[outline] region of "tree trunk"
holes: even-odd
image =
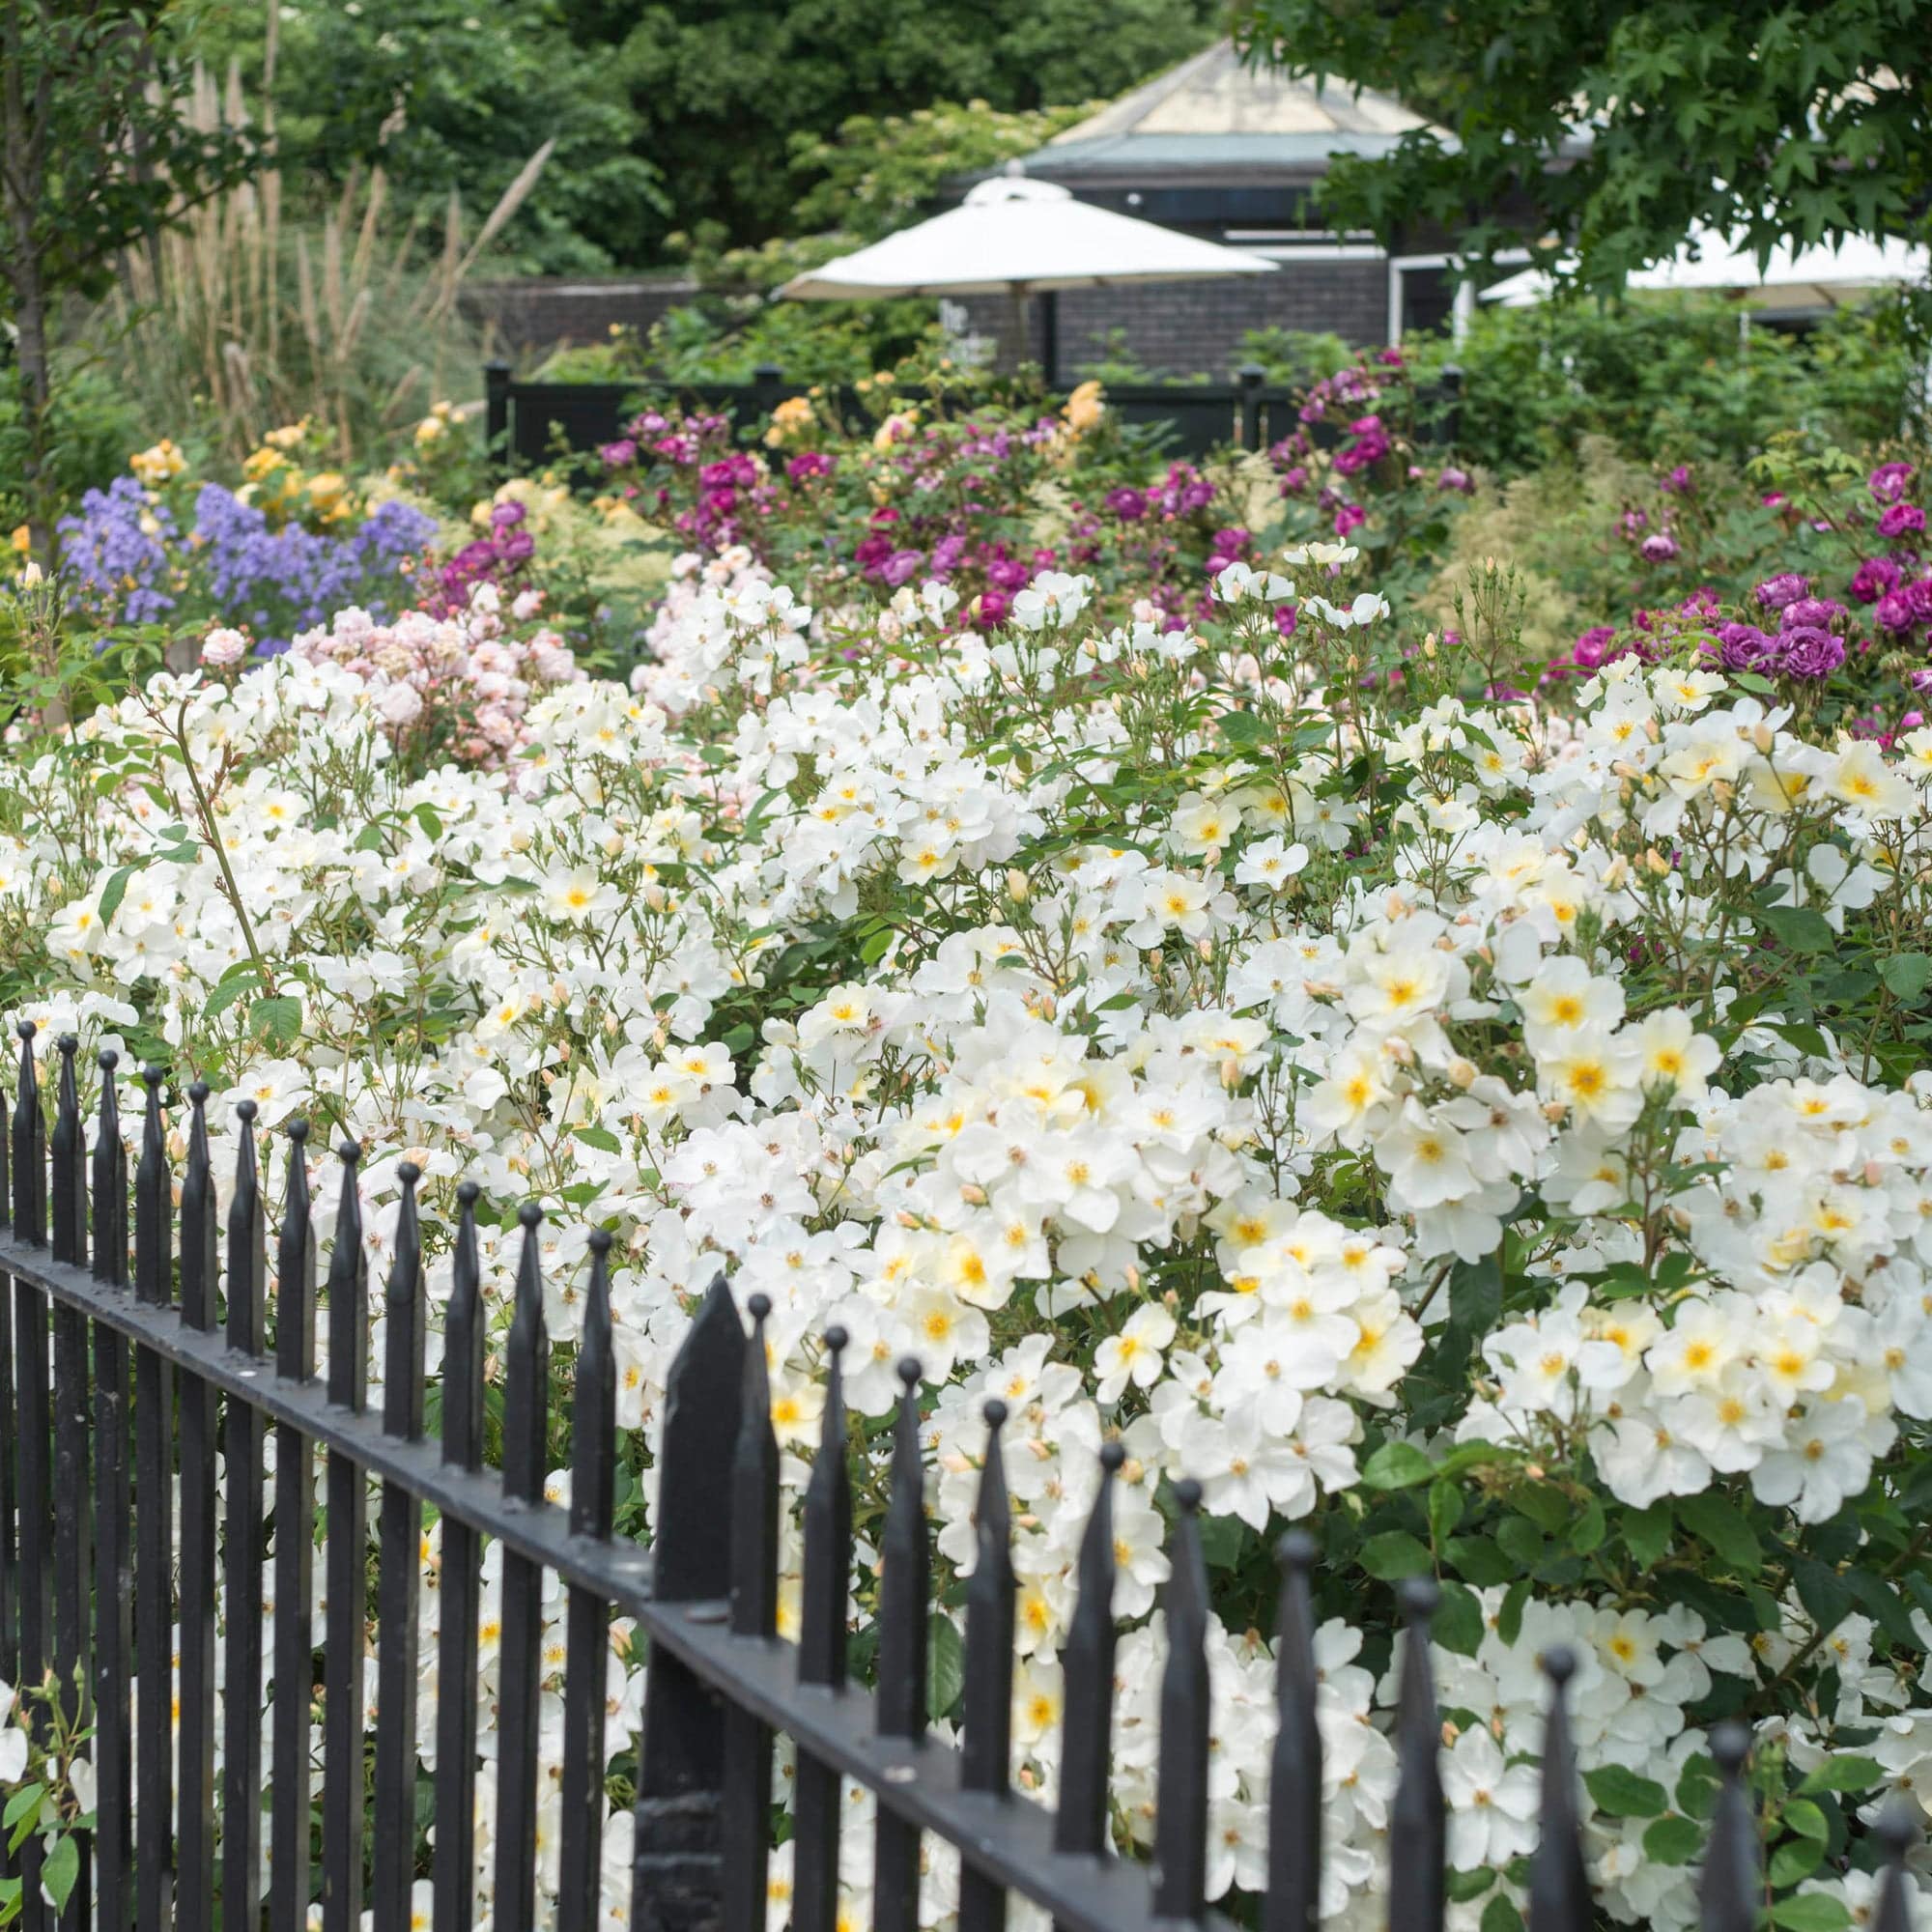
[[[33,553],[53,562],[53,533],[48,514],[44,479],[50,387],[45,301],[37,261],[27,255],[18,266],[16,282],[17,388],[26,449],[22,481]]]

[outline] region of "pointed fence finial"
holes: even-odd
[[[1438,1762],[1440,1732],[1431,1658],[1431,1621],[1441,1597],[1435,1581],[1415,1577],[1399,1584],[1397,1593],[1406,1620],[1396,1735],[1400,1775],[1389,1826],[1393,1852],[1388,1891],[1390,1932],[1441,1932],[1445,1907],[1446,1813]]]
[[[1885,1803],[1873,1831],[1885,1854],[1871,1923],[1872,1932],[1912,1932],[1906,1860],[1920,1832],[1918,1806],[1908,1793],[1900,1790]]]
[[[1315,1653],[1312,1575],[1320,1548],[1310,1533],[1297,1529],[1281,1537],[1276,1552],[1281,1574],[1276,1650],[1278,1726],[1271,1764],[1268,1854],[1269,1883],[1264,1918],[1264,1932],[1313,1932],[1319,1921],[1322,1845],[1322,1748],[1318,1720],[1318,1675]]]
[[[1082,1539],[1077,1564],[1078,1593],[1063,1651],[1063,1736],[1061,1788],[1054,1833],[1058,1851],[1098,1857],[1107,1847],[1117,1626],[1112,1609],[1117,1569],[1114,1530],[1113,1483],[1126,1457],[1119,1440],[1109,1440],[1099,1451],[1100,1481]]]
[[[1590,1892],[1584,1865],[1576,1795],[1577,1774],[1568,1715],[1568,1686],[1577,1669],[1576,1654],[1560,1644],[1546,1652],[1541,1662],[1550,1687],[1542,1755],[1539,1842],[1531,1865],[1528,1918],[1530,1932],[1588,1932],[1592,1918]]]
[[[1154,1882],[1156,1912],[1163,1918],[1192,1923],[1205,1912],[1209,1730],[1209,1687],[1206,1648],[1209,1615],[1207,1578],[1199,1533],[1202,1486],[1191,1478],[1173,1486],[1177,1509],[1171,1573],[1164,1594],[1167,1656],[1161,1686]]]
[[[1758,1835],[1744,1774],[1751,1737],[1744,1724],[1728,1721],[1712,1727],[1709,1749],[1719,1774],[1719,1786],[1713,1813],[1699,1894],[1700,1932],[1753,1932],[1758,1915]]]

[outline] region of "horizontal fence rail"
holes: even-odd
[[[205,1085],[190,1084],[180,1192],[168,1156],[165,1072],[149,1066],[139,1132],[124,1142],[114,1053],[103,1051],[91,1153],[71,1037],[63,1037],[50,1128],[26,1024],[0,1179],[0,1649],[14,1681],[49,1689],[29,1719],[43,1746],[59,1720],[91,1725],[99,1802],[60,1913],[43,1903],[43,1838],[27,1835],[14,1861],[25,1926],[298,1932],[318,1903],[324,1932],[420,1926],[416,1887],[429,1883],[434,1932],[469,1932],[477,1921],[476,1779],[494,1774],[493,1844],[482,1892],[494,1932],[603,1925],[602,1846],[613,1738],[606,1720],[611,1616],[634,1618],[649,1648],[636,1770],[630,1923],[656,1932],[835,1932],[844,1779],[874,1794],[872,1924],[888,1932],[919,1924],[923,1833],[957,1848],[959,1932],[997,1932],[1017,1893],[1066,1932],[1229,1927],[1206,1901],[1209,1772],[1208,1599],[1192,1482],[1176,1485],[1152,1859],[1117,1857],[1110,1787],[1115,1671],[1113,1483],[1122,1451],[1106,1444],[1065,1645],[1061,1786],[1052,1811],[1010,1786],[1014,1588],[999,1401],[989,1401],[964,1613],[963,1719],[957,1747],[926,1733],[930,1567],[918,1361],[903,1360],[879,1554],[874,1686],[849,1682],[854,1506],[838,1328],[826,1331],[827,1400],[806,1493],[799,1642],[778,1639],[779,1451],[771,1421],[762,1295],[750,1297],[750,1331],[721,1275],[703,1297],[668,1378],[651,1549],[612,1538],[616,1384],[605,1230],[591,1230],[583,1329],[575,1350],[569,1509],[543,1499],[550,1366],[535,1204],[525,1204],[512,1322],[501,1346],[500,1467],[485,1467],[485,1340],[473,1183],[461,1184],[440,1380],[440,1440],[425,1435],[427,1294],[414,1167],[407,1163],[385,1283],[381,1408],[369,1406],[371,1305],[352,1142],[322,1279],[304,1122],[288,1125],[271,1300],[268,1195],[251,1101],[237,1105],[236,1161],[224,1212],[211,1162]],[[1264,1932],[1312,1932],[1319,1920],[1322,1771],[1308,1535],[1283,1538]],[[1387,1911],[1392,1932],[1440,1932],[1446,1908],[1445,1814],[1428,1633],[1435,1587],[1405,1583]],[[1564,1693],[1575,1661],[1550,1652],[1541,1828],[1528,1889],[1530,1932],[1578,1932],[1592,1921]],[[1750,1932],[1762,1889],[1741,1726],[1712,1732],[1720,1780],[1701,1887],[1706,1932]],[[556,1898],[538,1900],[540,1640],[546,1571],[567,1588]],[[423,1510],[440,1518],[435,1773],[428,1810],[417,1801]],[[477,1754],[480,1581],[486,1541],[502,1547],[495,1769]],[[776,1736],[793,1741],[790,1904],[769,1912]],[[1908,1932],[1902,1862],[1911,1829],[1893,1812],[1873,1932]],[[372,1611],[377,1654],[374,1724],[363,1712]],[[316,1369],[318,1298],[328,1318],[327,1379]],[[265,1647],[264,1561],[275,1580],[272,1644]],[[319,1626],[308,1608],[318,1560],[327,1586]],[[317,1556],[316,1463],[327,1515]],[[378,1484],[373,1564],[367,1497]],[[321,1704],[319,1786],[311,1723]]]
[[[804,384],[789,385],[776,365],[762,365],[749,384],[683,384],[646,378],[624,384],[571,384],[515,380],[507,363],[494,362],[485,367],[488,447],[503,463],[541,466],[562,449],[583,453],[619,440],[627,423],[646,398],[670,399],[691,407],[731,415],[744,428],[766,416]],[[1109,410],[1125,424],[1167,427],[1172,454],[1196,458],[1221,446],[1250,452],[1265,449],[1299,429],[1321,444],[1337,440],[1341,428],[1330,421],[1300,422],[1300,393],[1268,384],[1261,367],[1249,364],[1229,383],[1109,384],[1104,393]],[[1417,435],[1424,441],[1449,446],[1457,440],[1461,375],[1451,369],[1437,385],[1421,393]],[[856,390],[833,385],[827,392],[832,409],[847,420],[864,418],[864,402]]]

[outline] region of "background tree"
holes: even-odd
[[[50,534],[41,489],[50,426],[50,338],[55,303],[67,292],[98,297],[111,281],[117,258],[252,164],[255,151],[244,135],[229,129],[196,130],[179,111],[189,14],[173,0],[0,0],[0,270],[14,335],[25,490],[36,548],[46,549]]]
[[[789,167],[795,136],[829,136],[856,116],[903,116],[937,102],[982,99],[999,111],[1056,106],[1115,95],[1195,51],[1211,38],[1223,14],[1220,0],[961,0],[937,12],[883,0],[666,0],[639,8],[635,0],[562,0],[564,16],[580,45],[605,48],[640,122],[638,149],[662,167],[674,207],[662,224],[641,226],[624,259],[632,263],[655,257],[668,233],[717,222],[733,244],[753,243],[791,230],[794,181]]]
[[[1336,225],[1368,225],[1386,239],[1412,222],[1464,230],[1475,254],[1525,243],[1548,257],[1574,246],[1583,282],[1605,288],[1673,251],[1697,222],[1744,237],[1762,253],[1788,237],[1806,243],[1899,230],[1922,220],[1932,181],[1932,109],[1924,0],[1245,0],[1237,29],[1255,56],[1297,75],[1327,75],[1392,92],[1434,116],[1455,138],[1452,146],[1427,130],[1410,133],[1382,160],[1338,159],[1328,174],[1323,202]]]

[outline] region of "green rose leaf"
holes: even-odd
[[[1583,1775],[1585,1784],[1599,1810],[1615,1817],[1658,1817],[1667,1809],[1668,1798],[1663,1786],[1622,1766],[1611,1764],[1585,1771]]]

